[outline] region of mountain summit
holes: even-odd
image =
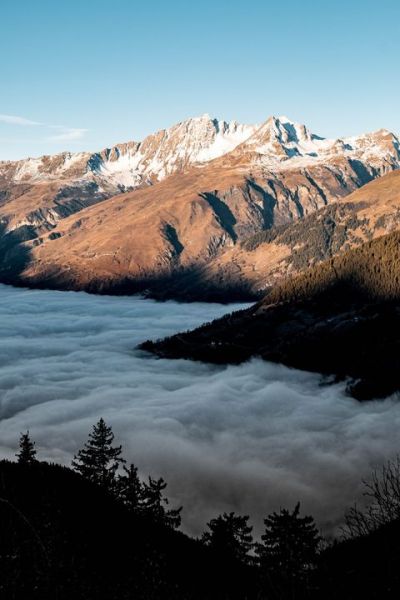
[[[87,181],[94,180],[105,189],[107,193],[125,191],[161,180],[170,175],[194,165],[200,165],[233,152],[232,157],[252,153],[267,166],[285,162],[284,168],[312,164],[319,160],[325,161],[339,155],[353,157],[357,159],[387,160],[391,165],[400,159],[400,145],[397,137],[384,129],[357,137],[326,139],[309,131],[307,127],[283,116],[271,116],[261,126],[240,124],[236,121],[226,122],[204,114],[199,117],[191,118],[147,136],[142,142],[129,141],[95,153],[75,153],[65,152],[57,155],[13,161],[0,161],[0,180],[4,184],[36,182],[63,179]]]
[[[146,137],[142,142],[127,142],[96,153],[65,153],[20,161],[0,163],[0,281],[109,292],[117,291],[134,292],[161,286],[166,290],[184,273],[207,269],[226,252],[255,235],[291,224],[345,197],[367,183],[400,167],[400,143],[395,135],[386,130],[345,138],[325,139],[286,117],[270,117],[260,126],[221,121],[202,114]],[[230,279],[233,268],[240,271],[242,262],[247,266],[247,256],[228,269]],[[217,268],[223,283],[226,263],[221,259],[222,270]],[[258,250],[258,265],[265,264],[262,250]],[[263,287],[262,275],[256,278],[258,287]]]
[[[368,157],[377,163],[383,158],[394,166],[400,159],[400,151],[399,140],[395,135],[384,129],[374,132],[352,137],[332,139],[327,139],[310,132],[306,126],[292,121],[285,116],[277,117],[272,116],[247,138],[238,151],[248,150],[262,157],[263,163],[275,165],[279,162],[288,161],[284,168],[291,168],[295,165],[310,165],[318,161],[325,161],[338,156],[350,157],[355,159],[364,160]]]
[[[212,118],[207,113],[199,117],[190,118],[171,127],[147,136],[141,143],[133,141],[122,143],[95,153],[72,153],[66,152],[52,156],[45,156],[10,162],[0,162],[0,178],[14,182],[35,182],[61,178],[88,179],[95,178],[107,186],[114,186],[117,191],[131,189],[147,183],[158,181],[171,174],[193,164],[206,162],[229,152],[255,132],[256,126],[239,124],[235,121],[227,122]]]

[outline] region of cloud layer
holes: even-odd
[[[85,440],[93,423],[102,416],[111,424],[129,459],[137,464],[142,474],[164,475],[168,482],[170,499],[184,505],[184,529],[195,534],[200,533],[209,519],[227,509],[251,515],[258,532],[267,513],[300,500],[305,510],[314,514],[325,533],[340,523],[344,509],[360,496],[360,479],[369,473],[372,467],[399,451],[400,403],[394,398],[362,405],[344,395],[342,386],[323,386],[318,376],[255,360],[240,366],[219,367],[184,361],[166,361],[147,356],[134,349],[138,342],[191,327],[224,313],[228,309],[219,305],[162,303],[134,298],[115,298],[90,296],[82,293],[20,290],[0,285],[0,454],[11,458],[15,452],[19,433],[29,428],[37,444],[41,458],[68,462]]]

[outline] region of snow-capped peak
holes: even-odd
[[[271,115],[261,126],[249,140],[249,143],[267,144],[275,142],[279,142],[281,144],[299,144],[303,142],[309,142],[315,139],[323,139],[312,135],[306,127],[306,126],[291,120],[284,116],[276,117]]]
[[[197,117],[192,117],[146,137],[142,142],[131,142],[120,144],[97,153],[67,153],[13,162],[0,163],[0,175],[11,181],[34,181],[66,179],[83,180],[94,179],[101,188],[111,192],[115,189],[121,191],[161,180],[171,174],[195,165],[199,165],[231,153],[235,161],[241,156],[274,169],[285,169],[303,167],[318,161],[326,161],[339,156],[360,159],[366,158],[370,163],[383,160],[400,166],[400,141],[386,129],[356,137],[327,139],[310,132],[306,126],[283,115],[270,117],[261,125],[243,125],[234,120],[229,122],[215,118],[206,113]]]
[[[387,156],[389,160],[400,160],[399,141],[392,133],[385,129],[355,137],[332,139],[327,139],[310,132],[306,126],[291,120],[285,116],[276,117],[272,115],[258,128],[256,132],[245,141],[243,145],[246,150],[254,153],[266,165],[281,163],[281,168],[288,168],[310,164],[318,160],[325,160],[338,155],[352,155],[356,158],[365,154],[372,155]]]
[[[172,173],[191,165],[206,162],[229,152],[249,137],[256,130],[256,126],[240,125],[235,121],[227,122],[212,118],[207,113],[197,117],[190,118],[175,125],[168,129],[162,130],[149,136],[139,143],[135,152],[126,156],[122,151],[120,165],[124,167],[124,186],[135,186],[143,181],[154,178],[159,180]],[[102,152],[103,161],[96,161],[96,169],[105,176],[120,177],[118,161],[111,163]]]

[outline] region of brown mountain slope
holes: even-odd
[[[56,155],[12,161],[0,161],[0,224],[3,232],[11,234],[9,238],[0,243],[4,248],[21,241],[35,238],[54,228],[60,220],[89,206],[123,192],[151,185],[176,172],[180,172],[192,164],[202,163],[230,151],[255,131],[258,127],[223,122],[204,115],[183,122],[150,135],[141,142],[131,142],[120,144],[95,153],[85,152],[76,153],[64,152]]]
[[[400,232],[393,232],[324,262],[277,286],[259,303],[250,309],[237,312],[188,333],[182,333],[158,342],[147,342],[141,347],[162,357],[194,359],[220,363],[241,362],[253,356],[299,368],[336,376],[353,378],[347,389],[356,397],[362,399],[384,396],[400,390],[400,306]]]
[[[15,283],[112,292],[169,289],[186,276],[199,281],[198,271],[222,253],[257,233],[284,227],[346,196],[369,181],[400,166],[399,140],[385,130],[346,140],[324,140],[285,118],[270,118],[251,135],[237,125],[223,125],[206,117],[184,123],[148,138],[141,144],[132,144],[97,155],[61,155],[6,165],[0,175],[15,183],[5,185],[0,203],[0,280]],[[231,276],[236,272],[246,272],[246,264],[229,257],[206,268],[214,282],[255,291],[251,278]],[[136,182],[134,191],[110,198],[118,188],[121,176]],[[282,244],[276,244],[267,253],[269,258],[274,250],[281,259]],[[220,145],[229,139],[234,149],[224,153]],[[248,136],[240,145],[232,142],[232,136]],[[250,269],[259,268],[251,256]],[[216,152],[223,155],[212,160]]]
[[[192,273],[181,276],[168,290],[168,294],[187,299],[204,297],[217,299],[225,294],[232,294],[259,297],[283,278],[289,275],[294,275],[324,260],[390,232],[400,229],[400,171],[395,171],[370,183],[341,200],[323,208],[293,223],[259,232],[217,256],[206,265]]]
[[[139,291],[167,281],[173,286],[177,275],[197,275],[197,270],[228,248],[238,247],[205,269],[216,282],[231,283],[232,273],[241,273],[240,277],[232,280],[233,287],[245,287],[253,282],[247,273],[261,273],[262,288],[270,269],[269,262],[278,262],[278,273],[291,271],[281,263],[291,252],[290,244],[280,244],[278,239],[267,248],[256,238],[254,250],[248,245],[237,245],[251,236],[268,228],[279,233],[281,228],[341,198],[364,183],[349,160],[342,157],[330,160],[329,164],[317,164],[298,170],[289,169],[274,173],[254,164],[254,156],[241,155],[240,166],[236,158],[236,149],[233,164],[229,164],[229,155],[211,162],[201,168],[193,168],[181,174],[171,176],[155,185],[114,197],[55,223],[50,233],[35,230],[39,237],[3,256],[1,278],[12,273],[15,253],[22,251],[25,255],[24,268],[16,279],[26,284],[46,285],[95,291]],[[20,200],[26,206],[26,194]]]

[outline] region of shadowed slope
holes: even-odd
[[[14,598],[75,600],[172,599],[217,599],[226,593],[232,599],[256,598],[251,568],[234,561],[212,553],[198,542],[177,531],[156,523],[145,517],[134,514],[99,487],[67,468],[43,463],[25,465],[0,461],[0,588],[3,598]]]
[[[261,302],[250,309],[234,313],[191,332],[176,335],[158,342],[146,342],[140,347],[163,357],[181,357],[220,363],[241,362],[255,355],[294,367],[354,379],[348,390],[356,397],[362,399],[388,395],[400,389],[400,342],[398,334],[400,330],[400,232],[396,232],[367,243],[358,248],[323,263],[273,289]]]

